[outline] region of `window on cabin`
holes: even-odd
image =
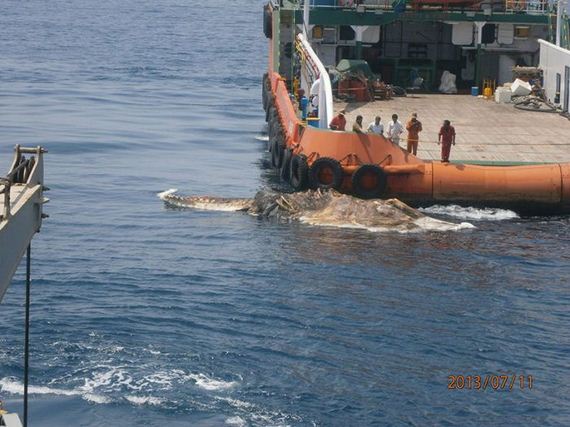
[[[347,41],[348,40],[354,40],[355,38],[355,33],[351,26],[340,26],[340,30],[339,39]]]
[[[514,37],[517,39],[527,39],[530,35],[530,26],[515,26],[514,33]]]

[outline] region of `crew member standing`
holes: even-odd
[[[455,145],[455,141],[456,135],[454,127],[451,124],[449,120],[444,120],[443,126],[440,128],[439,134],[438,145],[442,143],[442,150],[441,152],[442,162],[447,163],[449,162],[450,151],[451,149],[451,145]]]
[[[387,135],[389,140],[399,146],[400,136],[404,132],[404,127],[398,119],[398,115],[393,113],[392,117],[392,121],[389,122],[387,129]]]
[[[341,131],[345,131],[346,124],[345,111],[346,110],[341,110],[331,121],[329,125],[330,129],[335,130]]]
[[[421,122],[417,118],[417,113],[413,113],[411,119],[407,122],[406,128],[408,132],[407,149],[408,152],[414,154],[412,155],[417,155],[417,150],[419,139],[419,134],[422,130],[422,126]]]
[[[364,133],[363,128],[363,117],[362,115],[358,115],[354,124],[353,123],[352,131],[360,134]]]
[[[384,126],[381,122],[381,117],[379,116],[375,116],[375,121],[369,124],[368,129],[367,128],[368,133],[372,133],[378,135],[383,136],[384,130]]]
[[[304,89],[299,89],[298,93],[299,99],[299,109],[301,112],[301,117],[303,121],[306,121],[308,115],[308,111],[309,99],[306,97]]]

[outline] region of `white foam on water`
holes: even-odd
[[[217,379],[211,378],[203,374],[199,373],[200,374],[187,374],[186,378],[194,381],[197,386],[205,390],[212,391],[222,390],[226,390],[236,386],[238,383],[235,381],[225,381]]]
[[[225,420],[225,424],[228,425],[239,427],[243,427],[247,425],[247,423],[244,419],[239,416],[234,416]]]
[[[406,225],[399,225],[392,227],[368,227],[359,223],[343,223],[325,222],[309,217],[299,217],[300,222],[308,225],[352,229],[366,230],[370,232],[377,233],[397,232],[402,234],[423,232],[430,231],[446,232],[451,231],[458,231],[466,229],[472,229],[476,227],[470,223],[464,222],[457,224],[443,221],[428,217],[419,218]]]
[[[102,395],[87,392],[77,389],[71,390],[61,389],[43,386],[34,386],[32,385],[28,387],[28,392],[33,395],[46,395],[69,396],[77,396],[91,403],[105,404],[113,402],[110,398]],[[15,379],[7,377],[7,378],[0,379],[0,391],[12,394],[23,395],[24,393],[24,385]]]
[[[135,405],[140,406],[147,405],[154,406],[158,406],[162,405],[165,401],[161,398],[150,396],[140,396],[128,395],[123,398],[129,402]]]
[[[192,381],[197,387],[209,391],[223,391],[228,390],[238,385],[239,381],[226,381],[200,373],[189,373],[183,370],[176,369],[165,371],[158,371],[135,380],[122,366],[99,365],[93,368],[99,371],[93,372],[87,377],[82,379],[83,384],[71,389],[59,388],[52,386],[29,386],[29,394],[38,395],[77,396],[93,404],[109,404],[115,400],[107,395],[130,393],[122,398],[135,405],[161,406],[166,400],[150,395],[157,392],[174,388],[178,384]],[[13,377],[0,378],[0,392],[18,395],[24,395],[24,385]],[[245,401],[242,405],[249,405]],[[241,407],[241,402],[236,404]]]
[[[84,378],[84,384],[78,389],[85,393],[91,393],[97,389],[104,388],[114,390],[119,390],[123,386],[130,387],[133,381],[132,377],[125,372],[122,368],[110,366],[100,366],[106,369],[105,371],[93,373],[91,378]]]
[[[418,209],[424,213],[431,214],[444,215],[456,218],[483,221],[487,220],[492,221],[497,221],[515,219],[520,217],[514,212],[506,209],[486,208],[463,207],[456,205],[434,205],[434,206]]]
[[[241,409],[250,410],[256,407],[254,404],[244,401],[238,399],[234,399],[227,397],[225,397],[215,396],[215,399],[226,402],[230,405],[235,408]]]
[[[265,142],[269,141],[269,136],[267,135],[258,135],[260,136],[256,136],[255,139],[259,141]]]
[[[242,416],[250,420],[256,425],[264,425],[276,427],[281,426],[289,426],[290,424],[283,421],[289,419],[299,422],[303,420],[298,415],[287,414],[280,411],[273,411],[265,409],[252,403],[241,400],[228,397],[214,396],[215,399],[226,403],[236,410],[241,416],[235,415],[230,419],[235,419],[237,423],[238,419],[243,420]]]
[[[138,389],[141,389],[152,385],[154,390],[157,387],[164,390],[168,390],[172,388],[173,381],[180,379],[182,376],[181,372],[177,370],[174,370],[169,372],[165,371],[161,371],[145,376],[142,381],[138,381],[137,385]],[[137,389],[134,386],[133,389]]]
[[[466,222],[462,222],[458,224],[448,222],[429,217],[428,216],[414,220],[414,223],[419,227],[421,231],[440,231],[444,232],[449,231],[457,231],[476,228],[473,224]]]
[[[102,404],[107,404],[112,403],[112,399],[102,395],[94,394],[90,393],[82,394],[82,398],[87,401],[91,403]]]
[[[48,394],[66,396],[75,396],[81,394],[79,391],[59,389],[50,387],[42,386],[34,386],[32,385],[28,387],[28,392],[31,394]],[[0,379],[0,389],[1,391],[13,394],[22,395],[24,394],[24,385],[20,382],[13,378],[8,377]]]

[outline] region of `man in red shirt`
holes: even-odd
[[[332,120],[329,125],[330,129],[335,130],[341,131],[345,131],[346,124],[345,111],[346,110],[341,110]]]
[[[454,127],[451,124],[449,120],[444,120],[443,126],[441,128],[439,132],[439,136],[438,145],[442,143],[442,150],[441,154],[442,158],[441,162],[448,163],[449,159],[451,147],[452,144],[455,145],[455,139],[456,135]]]

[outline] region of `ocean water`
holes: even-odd
[[[243,0],[121,0],[2,0],[0,6],[0,171],[8,169],[13,144],[45,146],[49,218],[33,243],[30,425],[41,426],[385,426],[570,426],[570,222],[568,217],[520,218],[510,212],[443,207],[428,208],[426,213],[451,221],[472,223],[476,227],[453,232],[383,233],[278,223],[231,212],[192,211],[167,208],[155,194],[174,187],[184,193],[247,197],[262,187],[279,187],[275,176],[268,168],[259,83],[266,63],[266,43],[261,30],[261,1]],[[23,355],[23,274],[20,270],[0,309],[0,399],[12,411],[21,411]],[[456,375],[533,375],[533,390],[449,390],[449,376]]]

